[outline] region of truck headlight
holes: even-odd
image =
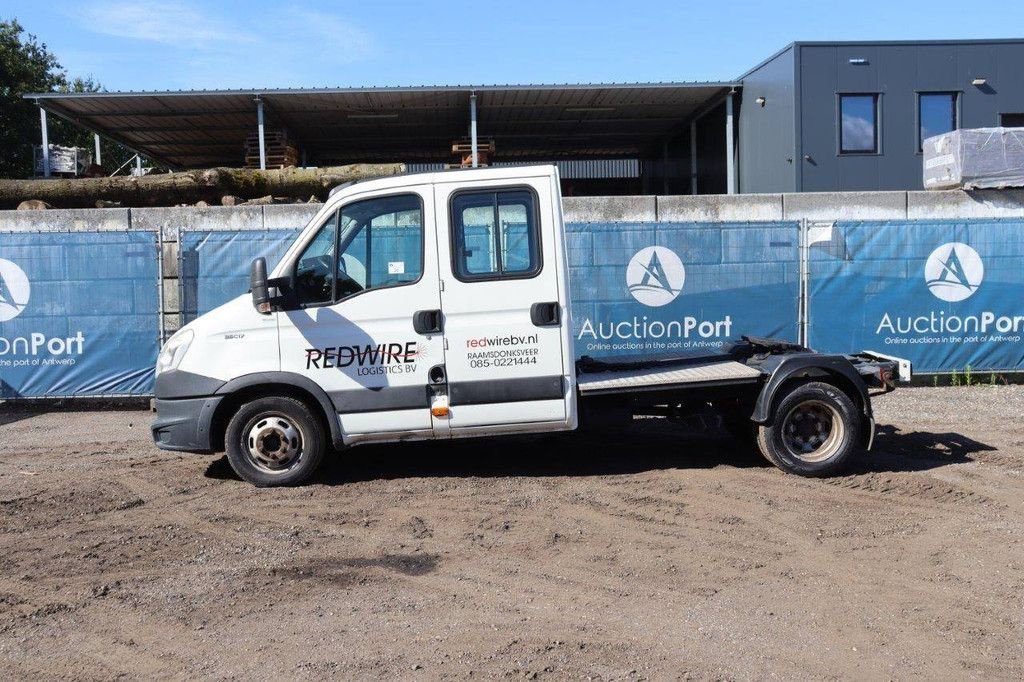
[[[166,343],[159,354],[156,367],[156,374],[158,375],[165,371],[173,370],[178,367],[185,355],[194,337],[193,330],[187,329],[174,334]]]

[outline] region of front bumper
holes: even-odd
[[[214,444],[211,439],[211,426],[214,414],[224,395],[207,397],[172,399],[156,399],[156,417],[151,426],[154,442],[159,448],[164,450],[207,454],[215,451]]]

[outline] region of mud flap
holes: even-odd
[[[876,431],[876,425],[873,417],[867,417],[867,428],[865,450],[869,451],[872,449]]]

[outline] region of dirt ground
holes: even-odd
[[[881,430],[875,451],[845,477],[806,480],[775,471],[726,436],[688,436],[657,420],[643,420],[624,433],[570,437],[366,447],[334,459],[314,485],[298,489],[256,489],[234,478],[224,458],[160,453],[150,442],[148,411],[54,412],[0,411],[0,678],[206,677],[251,679],[480,678],[986,678],[1021,679],[1024,670],[1024,386],[905,389],[875,402]]]

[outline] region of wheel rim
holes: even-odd
[[[276,474],[285,472],[297,463],[301,457],[303,440],[301,430],[288,418],[281,415],[273,414],[259,417],[252,422],[246,437],[244,450],[253,465],[260,470],[267,473]]]
[[[808,400],[798,404],[791,409],[784,419],[782,432],[784,445],[791,455],[805,462],[820,462],[828,459],[837,453],[843,441],[845,429],[840,413],[833,405],[817,400]]]

